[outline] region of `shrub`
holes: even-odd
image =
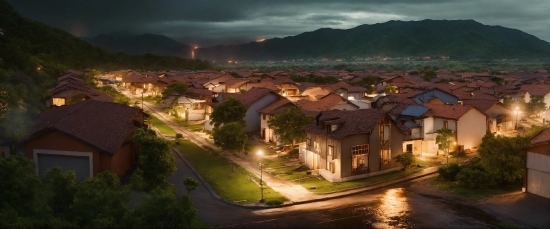
[[[450,164],[439,167],[438,172],[439,174],[444,180],[449,181],[456,181],[457,179],[457,174],[461,171],[461,167],[458,164],[454,163],[450,163]]]
[[[464,187],[473,188],[489,188],[497,186],[495,180],[491,175],[485,171],[474,167],[469,166],[462,169],[456,176],[459,185]]]
[[[409,166],[415,162],[415,158],[413,154],[410,152],[405,152],[395,157],[394,160],[399,163],[402,164],[403,168],[402,169],[404,170]]]

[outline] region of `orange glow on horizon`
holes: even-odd
[[[262,42],[266,40],[265,38],[261,38],[261,39],[256,40],[256,42]]]

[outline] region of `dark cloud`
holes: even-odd
[[[120,32],[163,34],[194,45],[205,46],[217,44],[231,44],[247,42],[262,38],[282,37],[326,27],[345,29],[364,24],[380,23],[390,20],[455,19],[473,19],[484,24],[515,28],[534,35],[544,40],[550,41],[550,18],[547,14],[550,10],[550,0],[532,0],[528,2],[513,0],[404,0],[292,0],[164,0],[96,0],[90,1],[56,0],[49,1],[39,0],[8,0],[20,13],[26,16],[66,30],[78,36],[93,36],[101,33]]]

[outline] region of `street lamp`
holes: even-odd
[[[456,153],[457,165],[458,163],[459,151],[456,147],[456,143],[457,144],[455,140],[453,143],[453,147]]]
[[[518,122],[517,124],[518,118],[519,109],[516,105],[515,110],[516,114],[515,125],[515,130],[517,130]]]
[[[262,203],[264,202],[263,193],[263,173],[262,168],[263,170],[262,157],[263,153],[260,149],[257,154],[259,155],[260,159],[260,181],[261,193],[261,197],[260,202]]]

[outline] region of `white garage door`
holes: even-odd
[[[55,166],[58,166],[62,168],[64,172],[72,170],[76,172],[76,180],[79,182],[83,181],[87,178],[91,177],[92,173],[91,153],[79,152],[58,151],[42,150],[35,150],[35,154],[34,157],[37,164],[37,172],[40,177],[44,177],[47,170]]]
[[[550,156],[528,152],[527,159],[527,169],[528,174],[527,179],[527,191],[531,193],[545,197],[550,199]]]

